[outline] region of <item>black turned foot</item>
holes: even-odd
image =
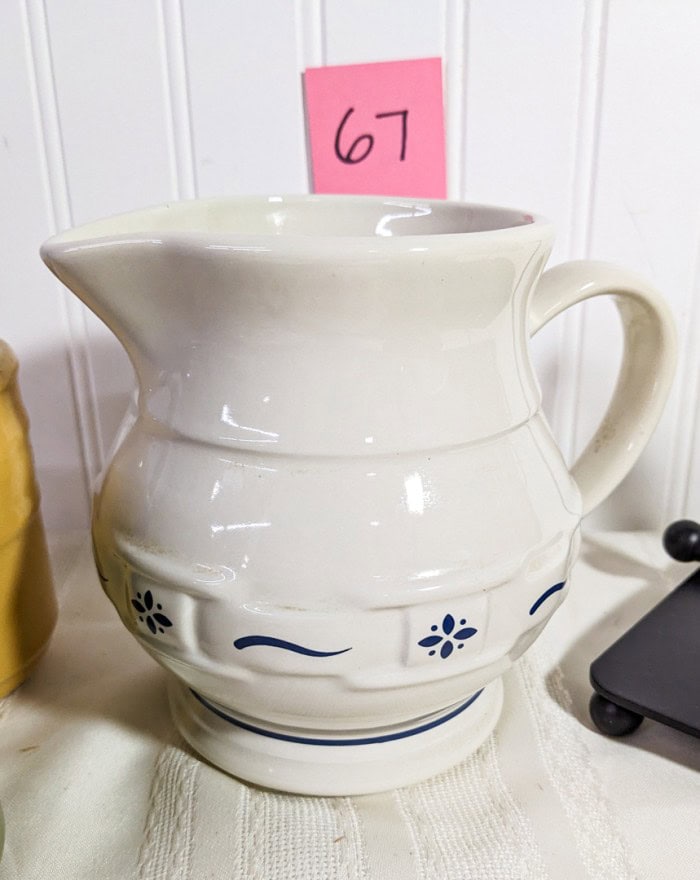
[[[620,737],[630,734],[638,728],[643,720],[643,716],[622,707],[604,698],[596,693],[591,698],[589,705],[589,711],[592,719],[599,731],[609,736]]]
[[[671,524],[664,532],[663,541],[666,552],[673,558],[682,562],[700,561],[700,524],[690,520],[681,520]]]

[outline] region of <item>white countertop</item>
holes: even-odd
[[[698,877],[700,857],[700,740],[648,721],[628,740],[607,739],[594,730],[587,711],[589,662],[693,570],[667,559],[655,534],[589,534],[573,576],[571,593],[537,644],[505,678],[505,711],[494,734],[470,760],[430,781],[400,791],[366,797],[326,799],[282,795],[243,784],[196,758],[174,734],[166,704],[163,672],[128,635],[99,587],[85,534],[49,536],[60,607],[59,624],[48,651],[32,679],[0,704],[0,799],[6,816],[6,850],[0,866],[0,880],[83,880],[203,880],[208,877],[241,880],[440,880],[474,878],[481,880],[577,880],[583,878],[678,880]]]

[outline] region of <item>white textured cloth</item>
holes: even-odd
[[[163,673],[125,632],[99,588],[85,535],[53,537],[52,552],[61,608],[59,627],[46,656],[32,680],[0,704],[0,796],[7,823],[6,851],[0,866],[1,880],[128,880],[400,880],[584,880],[630,880],[636,878],[683,880],[700,876],[700,741],[648,721],[626,742],[607,739],[593,730],[587,714],[589,662],[690,571],[665,558],[657,535],[589,535],[574,574],[571,594],[535,646],[505,678],[505,710],[495,732],[472,758],[432,780],[391,793],[353,798],[327,799],[282,795],[245,785],[196,758],[173,732],[166,705]]]

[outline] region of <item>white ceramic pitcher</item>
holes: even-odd
[[[112,329],[128,351],[139,380],[138,406],[127,418],[95,502],[92,530],[101,582],[127,628],[172,676],[171,703],[178,728],[198,751],[231,773],[270,787],[315,794],[363,793],[413,782],[448,767],[476,748],[497,722],[501,704],[500,676],[537,636],[561,601],[578,546],[579,522],[629,471],[658,420],[674,370],[674,335],[667,309],[652,288],[630,273],[599,262],[570,262],[541,274],[552,245],[551,225],[523,212],[448,202],[316,196],[216,200],[175,203],[93,223],[49,239],[41,251],[48,267]],[[624,324],[625,346],[620,378],[607,415],[570,474],[546,424],[528,352],[528,336],[570,305],[601,294],[613,294]]]

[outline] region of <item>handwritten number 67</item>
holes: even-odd
[[[340,161],[346,164],[357,164],[368,157],[374,145],[374,136],[369,133],[362,134],[353,140],[348,149],[344,151],[341,145],[341,135],[346,124],[354,111],[354,107],[350,107],[344,115],[336,132],[334,146],[335,154]],[[407,127],[408,109],[395,111],[374,114],[376,119],[384,119],[392,117],[401,117],[401,144],[399,156],[400,161],[405,161],[407,142]]]

